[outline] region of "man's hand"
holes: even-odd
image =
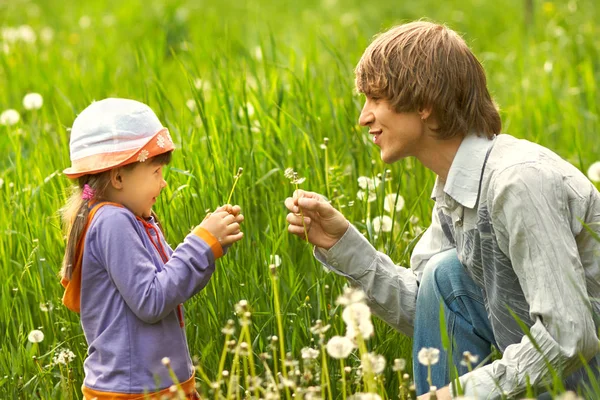
[[[321,195],[313,192],[307,192],[302,190],[298,190],[293,193],[293,198],[287,198],[284,203],[290,212],[286,219],[289,224],[288,229],[289,232],[309,241],[313,245],[324,248],[328,250],[343,236],[349,227],[349,223],[343,215],[329,204]],[[307,235],[304,233],[306,228]]]

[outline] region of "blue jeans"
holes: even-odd
[[[497,346],[484,304],[481,290],[470,277],[457,257],[456,250],[452,249],[436,255],[429,260],[424,270],[417,295],[416,314],[414,324],[413,353],[413,373],[418,395],[429,392],[428,368],[418,362],[418,351],[425,347],[432,347],[440,350],[439,362],[431,367],[431,383],[438,388],[448,385],[451,379],[447,353],[443,348],[440,331],[440,306],[444,309],[445,327],[452,345],[452,360],[460,376],[468,372],[468,367],[461,365],[464,350],[478,356],[478,364],[491,355],[491,345]],[[587,374],[583,368],[570,375],[564,382],[565,388],[575,390],[580,384],[589,382]],[[589,367],[597,371],[600,355],[589,362]],[[542,399],[551,398],[547,392],[538,397]]]
[[[452,249],[436,255],[430,259],[424,270],[417,297],[413,345],[413,371],[418,395],[429,392],[428,368],[418,362],[418,351],[425,347],[432,347],[440,350],[439,362],[431,366],[431,380],[433,385],[439,388],[447,385],[451,379],[448,363],[448,354],[443,348],[440,331],[440,305],[443,307],[446,321],[446,328],[450,341],[454,345],[452,349],[453,364],[457,367],[459,376],[468,373],[468,367],[460,365],[465,350],[477,356],[480,362],[491,354],[491,345],[496,343],[483,301],[481,290],[470,277],[457,257],[456,250]]]

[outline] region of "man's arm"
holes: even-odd
[[[334,272],[347,278],[353,286],[358,287],[366,293],[368,303],[374,313],[396,329],[412,337],[414,322],[418,284],[422,270],[429,259],[434,255],[451,247],[443,235],[437,214],[434,208],[432,224],[420,239],[413,252],[411,260],[412,268],[410,269],[395,265],[393,261],[386,255],[376,250],[352,224],[341,239],[328,251],[315,246],[315,256],[321,263]]]
[[[549,375],[548,363],[557,372],[567,376],[581,366],[580,355],[589,360],[598,352],[598,338],[593,320],[590,302],[586,289],[585,276],[576,241],[570,225],[570,214],[568,194],[561,175],[551,169],[542,169],[532,165],[518,165],[499,173],[495,179],[488,197],[492,222],[500,248],[509,257],[528,304],[531,319],[534,323],[529,330],[535,345],[526,334],[519,343],[508,346],[501,359],[461,377],[461,383],[467,396],[483,396],[497,399],[504,392],[511,396],[525,390],[527,375],[531,384],[535,386],[545,382]]]

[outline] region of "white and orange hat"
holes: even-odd
[[[167,128],[163,127],[155,113],[146,105],[135,100],[115,98],[108,98],[93,103],[82,111],[75,120],[72,127],[70,139],[70,157],[72,165],[62,172],[69,178],[74,179],[84,175],[97,173],[109,170],[116,167],[138,162],[143,162],[152,157],[170,151],[175,148]]]

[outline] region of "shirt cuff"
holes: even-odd
[[[315,258],[327,268],[340,275],[357,279],[365,273],[377,257],[377,252],[364,236],[350,223],[349,227],[340,240],[328,250],[315,246],[314,253]]]
[[[198,226],[191,232],[197,236],[204,241],[209,245],[213,253],[215,260],[223,256],[224,252],[223,248],[216,238],[207,230],[199,226]]]

